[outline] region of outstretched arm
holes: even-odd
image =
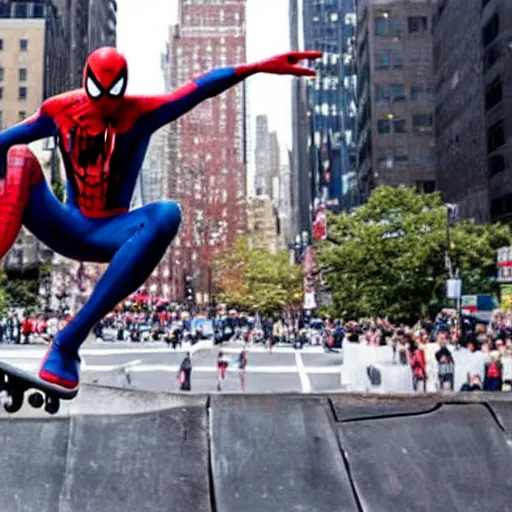
[[[57,130],[56,125],[52,118],[44,113],[43,106],[38,112],[31,117],[20,123],[0,132],[0,178],[4,178],[7,170],[7,153],[11,146],[18,144],[26,144],[55,134]]]
[[[155,97],[139,98],[141,112],[141,116],[138,123],[145,133],[151,133],[162,126],[171,122],[181,116],[206,99],[218,95],[252,75],[258,73],[265,73],[298,76],[316,76],[315,70],[297,65],[300,61],[307,59],[316,59],[322,56],[322,52],[289,52],[258,63],[215,69],[193,80],[172,93],[161,95]]]

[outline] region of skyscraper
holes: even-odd
[[[171,250],[171,297],[183,300],[185,276],[193,276],[197,302],[209,302],[212,290],[211,260],[215,252],[233,243],[237,235],[246,233],[246,169],[245,92],[243,83],[203,103],[170,125],[170,149],[169,196],[181,203],[184,212],[183,224]],[[179,0],[178,24],[172,27],[167,59],[170,76],[169,84],[171,89],[175,89],[200,73],[213,69],[246,61],[245,0]]]
[[[300,246],[309,240],[313,210],[313,201],[314,195],[312,181],[310,140],[311,132],[311,112],[308,107],[306,78],[293,79],[292,86],[292,149],[289,154],[291,198],[291,205],[292,219],[290,228],[295,244]],[[301,17],[300,13],[301,5],[298,0],[290,0],[289,7],[290,44],[292,50],[304,50],[303,43]]]
[[[461,0],[453,0],[440,3],[434,19],[434,70],[437,170],[437,185],[445,201],[458,204],[461,217],[472,217],[479,221],[486,221],[490,219],[489,179],[487,160],[487,135],[485,113],[485,91],[483,67],[482,20],[482,7],[480,3]]]
[[[65,31],[68,42],[69,59],[70,63],[68,77],[68,88],[80,88],[82,84],[83,67],[89,53],[102,46],[116,46],[117,6],[117,0],[53,0],[62,17]]]
[[[65,77],[67,61],[62,52],[62,48],[67,46],[61,21],[55,8],[49,0],[5,2],[0,3],[0,46],[1,50],[0,73],[0,130],[10,127],[30,116],[37,111],[45,98],[64,91],[66,86]],[[44,250],[34,236],[23,228],[12,250],[5,256],[5,268],[12,275],[22,271],[27,275],[27,271],[33,271],[36,277],[42,260],[51,259],[51,252]],[[45,150],[46,145],[42,140],[31,144],[31,148],[42,161],[45,172],[51,153]],[[46,172],[47,178],[51,180],[50,172]]]
[[[278,199],[278,187],[280,167],[280,149],[277,132],[269,132],[268,119],[267,115],[260,115],[256,117],[256,133],[255,156],[256,171],[255,176],[255,191],[256,195],[267,195],[275,201]]]
[[[437,0],[359,0],[358,5],[357,38],[358,93],[358,186],[361,201],[367,200],[373,188],[382,185],[396,186],[400,185],[415,186],[419,191],[430,192],[435,191],[435,149],[433,92],[432,88],[433,62],[432,20]]]
[[[313,80],[307,82],[311,125],[311,131],[313,139],[311,160],[312,170],[312,186],[315,205],[323,204],[334,210],[352,207],[350,191],[343,190],[344,177],[356,170],[355,128],[356,124],[356,74],[354,49],[356,17],[354,0],[325,0],[321,2],[310,0],[303,0],[304,47],[310,50],[323,51],[323,58],[315,62],[317,77]]]
[[[271,196],[272,190],[272,185],[270,175],[270,141],[268,123],[268,117],[265,115],[260,115],[256,117],[256,133],[255,156],[255,165],[256,169],[255,176],[255,191],[256,195],[266,195]]]
[[[356,203],[354,180],[356,169],[356,113],[355,27],[356,18],[354,0],[326,0],[319,2],[312,0],[290,0],[290,33],[292,49],[323,51],[323,58],[313,63],[318,76],[311,80],[295,80],[292,86],[292,118],[293,144],[290,163],[291,208],[293,212],[291,230],[294,234],[295,245],[304,247],[309,241],[313,217],[317,208],[324,206],[335,211],[352,208]]]

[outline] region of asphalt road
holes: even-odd
[[[119,387],[131,387],[153,391],[176,391],[178,387],[177,380],[178,369],[187,349],[175,351],[161,343],[131,344],[116,343],[92,343],[82,349],[82,382],[86,382]],[[328,354],[318,347],[305,347],[301,352],[287,347],[275,347],[271,354],[262,347],[250,347],[246,372],[246,393],[302,392],[307,393],[340,390],[340,375],[342,355],[334,353]],[[216,362],[218,351],[222,350],[231,362],[226,379],[222,387],[223,392],[238,393],[241,389],[236,359],[243,346],[234,344],[225,344],[220,347],[206,347],[202,344],[190,348],[192,356],[192,392],[215,392],[217,387],[217,377]],[[0,346],[0,359],[32,371],[37,371],[46,350],[44,346],[5,346]]]

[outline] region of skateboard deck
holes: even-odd
[[[44,405],[45,411],[50,414],[54,414],[59,411],[60,400],[71,400],[78,394],[78,388],[68,390],[42,380],[36,374],[21,369],[4,362],[0,362],[0,389],[8,394],[7,402],[3,404],[4,409],[9,413],[17,412],[22,407],[25,393],[30,390],[37,390],[29,395],[28,401],[31,406],[38,409]]]

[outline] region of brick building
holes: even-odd
[[[435,165],[434,104],[432,90],[433,51],[432,22],[436,0],[361,0],[358,4],[357,37],[358,95],[358,184],[360,200],[364,202],[375,187],[382,185],[397,186],[401,185],[416,186],[419,191],[432,192],[435,188]]]
[[[241,84],[203,103],[170,125],[170,141],[169,196],[182,204],[183,222],[180,232],[171,249],[170,264],[171,297],[181,301],[184,297],[185,276],[192,276],[197,302],[208,302],[212,292],[211,260],[215,252],[232,244],[237,235],[246,232],[246,145],[245,122],[245,87]],[[246,59],[245,0],[180,0],[177,26],[172,27],[167,59],[170,76],[169,84],[171,89],[175,89],[194,77],[213,68],[243,63]]]

